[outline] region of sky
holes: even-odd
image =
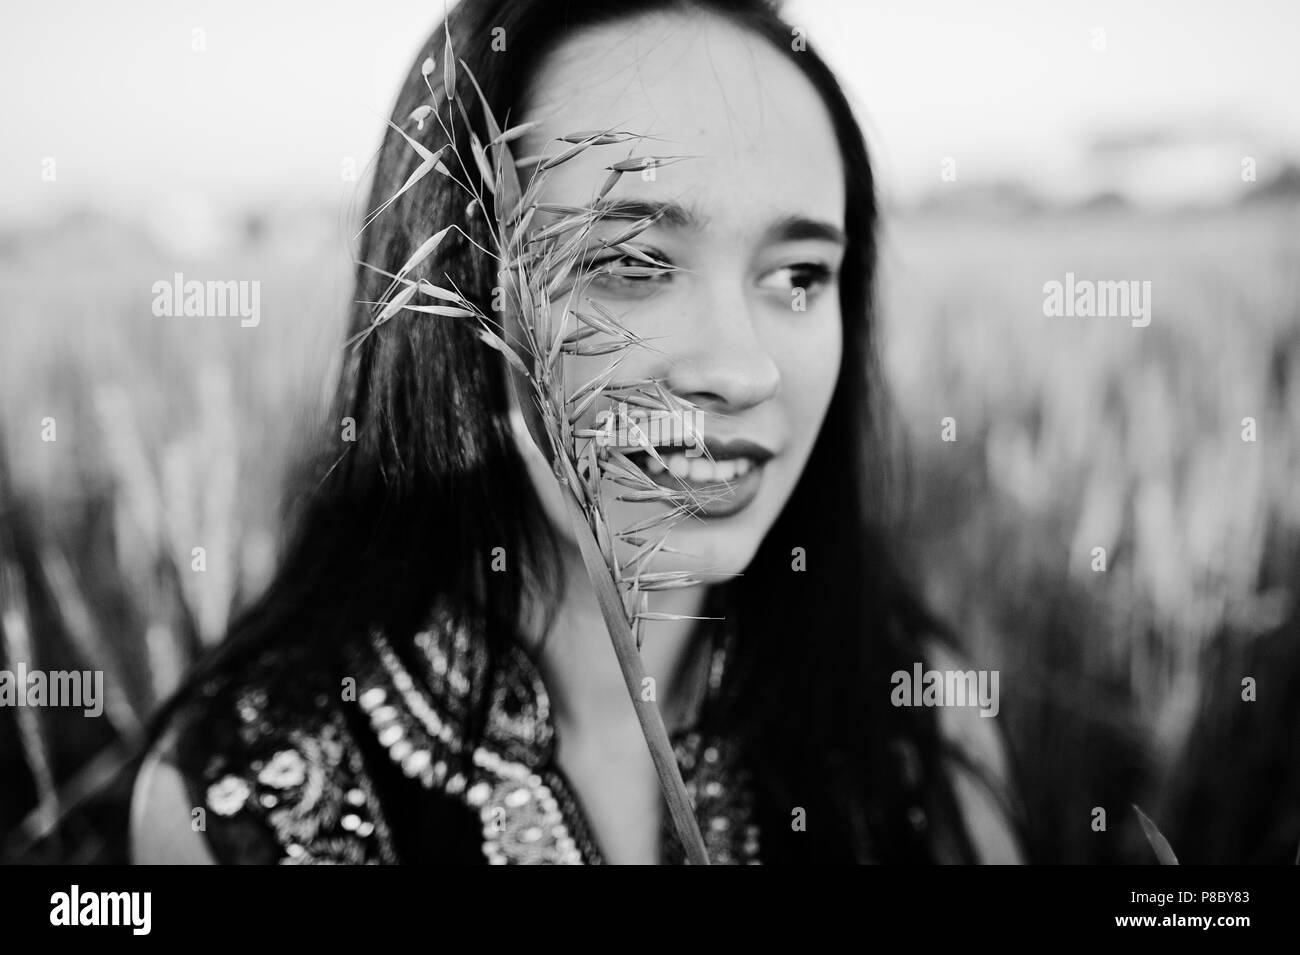
[[[1300,156],[1300,4],[1286,0],[1099,0],[1044,3],[1017,0],[791,0],[785,12],[839,73],[868,132],[883,192],[905,202],[939,188],[945,158],[963,183],[1017,178],[1056,198],[1080,196],[1118,185],[1158,202],[1240,188],[1240,158],[1256,156],[1261,179],[1285,159]],[[9,224],[43,220],[77,204],[139,215],[158,205],[195,204],[228,209],[275,202],[341,202],[356,189],[340,173],[347,161],[365,170],[402,75],[443,9],[439,1],[373,0],[363,5],[337,0],[129,0],[44,0],[10,13],[0,39],[0,125],[0,214]],[[1155,132],[1165,145],[1136,157],[1115,145]],[[1111,150],[1091,151],[1100,137],[1113,141]],[[54,182],[42,178],[53,158]]]

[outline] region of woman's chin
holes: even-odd
[[[643,569],[650,573],[687,572],[699,575],[702,582],[710,584],[724,582],[728,576],[743,573],[753,559],[761,542],[761,533],[737,520],[739,514],[734,518],[706,520],[702,523],[688,519],[677,525],[667,536],[666,544],[673,552],[660,552]],[[620,561],[629,561],[636,549],[630,547],[620,549]]]

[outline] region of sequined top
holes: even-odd
[[[222,863],[353,864],[428,862],[515,864],[590,864],[604,861],[579,803],[556,759],[556,738],[549,697],[535,663],[517,646],[494,671],[485,725],[470,743],[471,687],[487,673],[485,657],[465,627],[437,618],[402,651],[379,631],[347,648],[337,684],[294,661],[288,650],[265,650],[235,677],[213,678],[178,714],[167,758],[181,771],[194,805],[204,809],[206,841],[213,856]],[[732,746],[707,732],[707,715],[722,682],[731,637],[722,627],[709,637],[708,688],[693,715],[670,736],[713,863],[759,862],[760,834],[753,817],[751,788]],[[683,853],[665,812],[660,841],[662,862],[681,863]]]

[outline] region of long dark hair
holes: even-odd
[[[848,102],[830,70],[811,48],[792,50],[792,29],[766,0],[462,0],[434,32],[409,71],[392,114],[397,125],[429,98],[420,66],[426,51],[440,58],[446,30],[498,117],[517,109],[541,58],[575,30],[653,11],[710,12],[772,43],[812,82],[830,113],[845,168],[847,249],[841,273],[844,357],[830,409],[802,479],[744,575],[714,593],[739,634],[717,718],[753,773],[767,861],[926,861],[934,858],[934,828],[942,824],[959,859],[970,859],[970,846],[940,765],[943,747],[933,710],[892,707],[890,674],[927,658],[923,640],[949,638],[908,587],[895,561],[885,477],[885,414],[875,354],[873,302],[877,212],[867,148]],[[378,625],[398,642],[422,627],[435,600],[479,622],[490,660],[499,659],[531,599],[553,608],[563,592],[558,545],[509,431],[506,370],[498,354],[482,346],[468,322],[392,320],[346,359],[328,428],[289,526],[295,528],[273,582],[153,724],[158,733],[179,699],[206,677],[234,669],[252,653],[273,643],[292,644],[325,665],[343,642]],[[364,233],[358,258],[393,273],[432,229],[455,222],[485,243],[481,222],[466,220],[463,196],[431,175],[392,206]],[[494,280],[488,262],[462,239],[441,246],[433,274],[447,274],[487,310]],[[380,149],[369,208],[373,209],[406,181],[419,157],[390,129]],[[362,267],[356,273],[357,302],[377,301],[387,280]],[[505,547],[512,573],[490,574],[491,550]],[[360,303],[351,312],[350,334],[366,329],[372,313]],[[446,141],[435,123],[427,123],[423,141],[433,150]],[[355,421],[355,442],[338,439],[346,418]],[[802,548],[807,570],[792,569],[793,548]],[[805,830],[790,825],[795,809],[804,809]],[[429,77],[440,94],[441,68]],[[458,115],[457,142],[468,138]],[[469,122],[483,123],[476,103]]]

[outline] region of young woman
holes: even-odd
[[[674,529],[653,569],[708,570],[712,586],[659,592],[650,610],[696,618],[653,623],[642,650],[712,862],[1014,861],[1018,857],[1001,748],[990,723],[970,709],[893,706],[891,673],[957,662],[943,628],[926,612],[896,568],[883,507],[881,410],[872,313],[876,216],[868,154],[850,108],[830,71],[764,0],[574,0],[563,5],[509,0],[461,0],[444,26],[497,116],[534,124],[514,155],[557,154],[572,131],[619,128],[647,135],[641,152],[692,157],[649,175],[627,175],[610,197],[662,213],[632,245],[679,270],[650,277],[600,276],[590,291],[656,346],[630,354],[622,369],[631,378],[651,377],[697,406],[713,465],[668,447],[656,481],[696,487],[724,482],[732,491]],[[138,782],[133,841],[139,861],[302,862],[678,862],[683,857],[553,475],[518,423],[501,354],[482,345],[469,322],[419,317],[390,321],[367,337],[344,368],[333,421],[355,421],[355,442],[328,435],[276,579],[156,721],[156,744]],[[431,231],[453,222],[486,239],[451,182],[428,175],[365,231],[359,259],[394,273]],[[425,268],[488,305],[496,279],[486,257],[467,241],[448,239]],[[604,146],[554,168],[543,201],[573,206],[588,203],[617,156]],[[381,147],[370,209],[398,191],[419,158],[393,131]],[[392,114],[398,126],[429,97],[419,55]],[[633,523],[664,504],[612,504],[613,523]],[[388,280],[361,268],[356,300],[376,301]],[[435,122],[412,134],[434,150],[447,140]],[[602,359],[572,357],[574,382]],[[365,330],[372,313],[358,304],[350,332]],[[442,58],[444,27],[424,47]],[[442,103],[441,64],[428,78]]]

